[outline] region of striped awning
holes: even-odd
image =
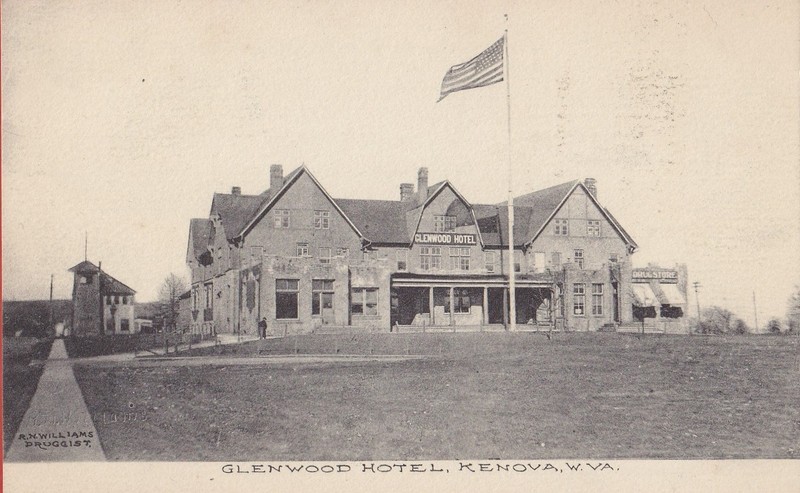
[[[649,284],[632,284],[631,290],[635,305],[643,307],[652,306],[658,306],[660,305],[656,296]]]
[[[684,305],[687,303],[685,297],[678,288],[677,284],[660,284],[659,288],[663,295],[664,300],[662,304],[677,305]]]

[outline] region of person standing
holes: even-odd
[[[266,338],[267,326],[267,321],[265,317],[261,317],[263,318],[258,322],[259,336],[262,340]]]

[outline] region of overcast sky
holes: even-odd
[[[269,164],[282,163],[286,172],[304,162],[334,197],[396,199],[400,182],[415,181],[418,167],[428,166],[431,183],[448,178],[474,204],[506,200],[506,93],[504,84],[453,94],[436,104],[441,80],[449,66],[468,60],[502,36],[508,14],[514,188],[518,194],[579,178],[596,177],[600,201],[614,213],[640,246],[634,265],[688,263],[690,281],[701,281],[700,303],[727,306],[752,325],[754,291],[762,326],[770,316],[783,316],[791,288],[800,282],[800,71],[799,2],[590,1],[492,2],[385,2],[43,1],[3,1],[2,65],[3,299],[47,298],[51,272],[57,298],[71,295],[70,267],[83,260],[84,232],[89,236],[89,259],[138,291],[138,301],[155,300],[160,283],[171,271],[184,275],[189,218],[208,216],[212,194],[240,185],[244,193],[258,193],[268,187]]]

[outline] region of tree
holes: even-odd
[[[780,334],[781,330],[781,325],[780,321],[776,318],[773,318],[768,322],[767,327],[768,332],[772,334]]]
[[[745,322],[741,318],[737,318],[733,325],[733,333],[741,335],[749,333],[749,328]]]
[[[161,315],[164,321],[164,331],[174,332],[177,324],[179,309],[179,297],[188,290],[188,284],[183,278],[171,273],[164,280],[159,291],[159,300],[161,304]]]
[[[735,333],[736,329],[735,322],[737,319],[731,311],[718,306],[711,306],[702,310],[702,315],[699,322],[699,332],[706,334],[716,334]]]
[[[800,330],[800,285],[796,285],[794,291],[790,297],[787,304],[787,317],[788,333],[794,333]]]

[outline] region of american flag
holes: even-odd
[[[490,85],[504,80],[503,70],[504,46],[504,37],[498,40],[486,50],[467,62],[452,66],[443,79],[439,101],[443,99],[449,94],[457,91]]]

